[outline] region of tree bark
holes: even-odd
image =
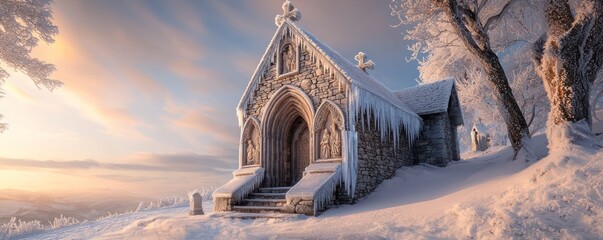
[[[490,50],[488,54],[487,60],[482,60],[486,72],[492,89],[494,98],[507,127],[508,135],[515,153],[517,153],[523,146],[523,142],[525,139],[530,137],[529,128],[524,116],[513,94],[505,73],[503,68],[496,54]]]
[[[487,31],[479,19],[478,14],[466,7],[461,5],[455,0],[435,0],[435,3],[444,10],[449,19],[454,30],[461,39],[467,49],[480,60],[487,74],[491,89],[501,115],[505,122],[511,143],[516,155],[523,146],[524,140],[530,138],[529,128],[513,94],[506,75],[498,57],[491,48]],[[510,1],[507,5],[511,4]]]
[[[603,2],[595,0],[586,0],[576,11],[576,18],[572,14],[567,0],[548,0],[545,12],[548,26],[547,36],[544,37],[534,45],[534,58],[539,74],[543,80],[551,106],[551,112],[549,116],[549,129],[554,129],[556,125],[560,125],[569,122],[573,123],[581,121],[585,121],[590,124],[590,89],[603,62],[603,19],[602,15],[603,9]]]

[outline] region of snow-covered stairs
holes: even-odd
[[[233,211],[249,213],[272,212],[281,212],[282,207],[287,203],[285,198],[286,192],[292,187],[270,187],[268,188],[260,188],[255,191],[249,195],[249,198],[243,200],[238,204],[233,207]]]

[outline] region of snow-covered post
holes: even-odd
[[[191,215],[202,215],[204,214],[202,205],[203,201],[201,194],[198,192],[196,191],[189,195],[190,212],[188,213]]]

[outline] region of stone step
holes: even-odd
[[[285,193],[290,190],[291,187],[261,187],[260,189],[259,187],[259,192],[262,193]]]
[[[282,207],[264,206],[233,206],[233,211],[248,213],[253,213],[272,212],[281,212]]]
[[[208,217],[217,218],[228,218],[251,219],[262,219],[260,218],[269,219],[307,219],[307,216],[302,214],[294,214],[288,213],[270,212],[254,213],[232,212],[216,212],[208,214]]]
[[[285,199],[286,195],[286,193],[251,193],[250,197],[258,199]]]
[[[283,199],[244,199],[241,204],[241,206],[266,206],[281,207],[285,205],[287,200]]]

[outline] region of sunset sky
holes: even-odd
[[[64,82],[65,86],[53,92],[37,88],[29,78],[21,73],[13,73],[3,86],[5,94],[0,100],[0,112],[5,117],[0,121],[10,123],[10,129],[0,136],[0,189],[9,188],[33,191],[64,190],[85,190],[95,188],[119,189],[146,196],[176,194],[196,188],[219,185],[230,179],[232,170],[237,167],[238,129],[235,107],[276,28],[273,17],[281,12],[282,0],[216,1],[78,1],[56,0],[53,7],[55,23],[60,32],[52,45],[42,44],[34,50],[34,55],[58,67],[53,77]],[[409,42],[403,41],[402,29],[389,27],[397,21],[390,14],[389,1],[348,1],[297,0],[292,3],[302,11],[302,19],[298,24],[351,60],[358,51],[364,51],[376,64],[376,69],[369,73],[391,88],[396,89],[415,85],[418,74],[415,62],[408,63],[403,59],[411,54],[406,49]]]

